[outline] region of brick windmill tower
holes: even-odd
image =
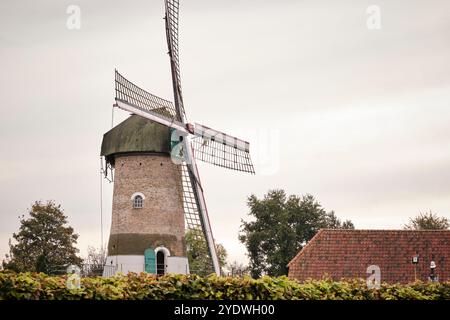
[[[114,186],[111,231],[108,246],[108,255],[104,274],[109,275],[117,271],[125,272],[172,273],[190,273],[186,252],[185,233],[188,229],[196,240],[204,242],[205,248],[204,256],[210,261],[208,270],[220,275],[220,269],[202,186],[196,162],[197,159],[217,166],[248,173],[255,173],[250,157],[248,142],[196,123],[188,123],[182,96],[178,46],[178,0],[165,0],[165,10],[166,32],[172,75],[174,103],[156,96],[142,89],[126,79],[116,71],[115,78],[115,107],[133,113],[130,117],[106,133],[103,138],[101,154],[105,159],[108,167],[114,170]]]
[[[111,230],[108,245],[108,260],[106,264],[105,273],[111,273],[111,266],[113,271],[161,273],[169,272],[184,273],[189,273],[184,237],[185,233],[183,202],[182,180],[180,168],[170,160],[170,128],[136,115],[133,115],[106,133],[103,138],[101,153],[105,158],[108,165],[114,168],[114,185]]]

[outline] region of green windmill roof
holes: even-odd
[[[144,152],[165,153],[170,154],[170,129],[165,126],[137,115],[133,115],[128,118],[104,134],[101,149],[101,156],[105,156],[108,162],[114,162],[114,155],[122,153],[135,153]]]

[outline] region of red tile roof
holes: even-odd
[[[415,270],[417,280],[427,281],[430,274],[430,262],[434,261],[436,265],[435,272],[441,281],[450,281],[450,230],[426,230],[422,231],[400,230],[341,230],[321,229],[289,263],[289,277],[297,279],[301,281],[309,278],[320,279],[327,275],[336,280],[344,278],[368,278],[367,267],[371,265],[376,265],[380,267],[382,282],[395,283],[406,283],[415,281]],[[419,254],[419,261],[417,265],[412,264],[412,257]]]

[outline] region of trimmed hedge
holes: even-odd
[[[219,277],[212,275],[208,277],[200,277],[196,275],[169,275],[158,277],[144,273],[138,274],[119,275],[108,278],[95,277],[81,279],[81,289],[66,289],[66,276],[48,276],[42,273],[18,273],[0,272],[0,300],[7,299],[22,299],[69,300],[90,299],[102,300],[127,299],[131,300],[150,299],[197,299],[270,300],[274,299],[341,300],[373,300],[422,299],[431,300],[450,299],[450,282],[444,283],[423,283],[419,282],[406,285],[394,284],[382,284],[379,289],[368,289],[364,280],[352,280],[336,282],[328,279],[317,281],[312,280],[300,283],[284,277],[275,278],[263,277],[259,279],[243,278]]]

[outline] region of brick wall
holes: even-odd
[[[184,256],[185,252],[184,236],[185,232],[180,168],[171,162],[170,155],[160,154],[142,154],[138,155],[126,155],[116,156],[113,199],[111,232],[108,250],[110,256],[115,251],[120,254],[135,254],[143,248],[154,247],[158,245],[163,245],[171,251],[171,255]],[[145,196],[143,209],[133,209],[131,197],[136,192],[142,192]]]

